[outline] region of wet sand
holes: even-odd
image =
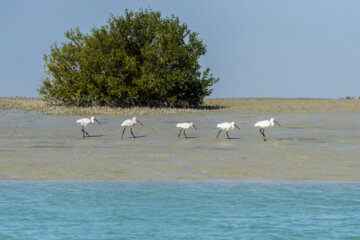
[[[83,140],[79,126],[74,123],[81,115],[48,115],[35,111],[26,112],[14,110],[0,110],[0,179],[135,179],[139,180],[156,179],[273,179],[300,180],[360,180],[360,113],[358,108],[323,109],[307,111],[303,110],[260,111],[233,107],[214,111],[204,111],[170,114],[153,114],[137,115],[145,126],[135,126],[134,133],[139,137],[133,140],[127,131],[122,141],[120,123],[133,115],[102,115],[96,116],[104,125],[93,124],[87,128],[92,137]],[[269,118],[274,116],[283,126],[265,130],[269,140],[264,142],[262,136],[253,125],[256,121]],[[228,132],[233,139],[227,140],[223,134],[219,140],[215,139],[217,133],[216,124],[225,121],[235,121],[242,130]],[[187,131],[189,139],[177,139],[176,122],[193,121],[199,129]]]

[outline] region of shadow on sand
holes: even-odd
[[[220,105],[205,105],[203,106],[193,107],[193,109],[202,110],[217,110],[227,108],[226,106]]]
[[[147,136],[145,135],[141,135],[139,136],[135,136],[136,138],[135,139],[139,138],[144,138]],[[129,136],[128,135],[127,139],[134,139],[134,138],[135,137]]]
[[[196,139],[200,137],[197,136],[190,136],[186,137],[182,137],[178,139],[180,140],[185,139]]]
[[[239,137],[232,137],[228,138],[219,138],[216,140],[238,140],[242,138]]]
[[[86,138],[96,138],[103,137],[106,135],[88,135],[90,136],[86,136]]]

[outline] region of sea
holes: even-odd
[[[160,181],[156,180],[141,181],[125,180],[103,181],[81,180],[47,180],[43,181],[19,180],[2,180],[0,184],[0,240],[34,240],[42,239],[46,240],[135,239],[279,239],[360,239],[360,181],[291,181],[259,180],[171,180]]]

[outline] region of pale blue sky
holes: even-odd
[[[82,32],[88,32],[92,28],[104,25],[111,14],[122,15],[125,8],[136,11],[140,8],[151,8],[156,11],[161,11],[164,16],[174,14],[187,24],[191,30],[197,32],[207,46],[207,54],[200,59],[202,67],[210,67],[213,74],[221,79],[214,87],[212,97],[306,97],[335,98],[347,96],[360,97],[360,0],[251,0],[245,1],[233,0],[176,0],[67,0],[0,0],[0,80],[1,84],[0,96],[38,96],[37,89],[40,85],[44,72],[42,55],[48,53],[52,43],[65,41],[64,32],[73,27],[79,26]]]

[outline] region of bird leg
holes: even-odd
[[[188,138],[188,137],[185,132],[185,129],[183,132],[186,138]]]
[[[217,135],[216,138],[218,139],[219,136],[222,131],[223,130],[220,130]]]
[[[264,128],[262,128],[258,131],[263,135],[264,139],[266,137],[264,133]]]
[[[264,128],[262,128],[259,130],[262,135],[263,135],[264,139],[264,141],[266,141],[266,137],[264,133]]]
[[[179,139],[181,134],[181,133],[183,129],[180,129],[178,136]]]
[[[228,131],[226,131],[226,134],[228,138],[229,140],[230,138],[229,134],[228,136]]]
[[[121,139],[123,139],[123,136],[126,129],[126,127],[125,127],[122,132]]]
[[[85,133],[88,137],[90,135],[85,131],[85,127],[83,126],[81,130],[83,133],[83,138],[85,138]]]
[[[132,130],[132,128],[130,128],[131,133],[134,139],[136,138]]]

